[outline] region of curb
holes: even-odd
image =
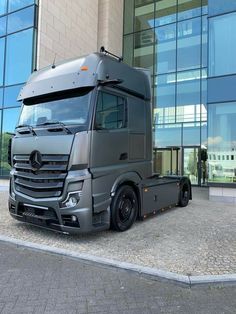
[[[68,250],[35,243],[21,240],[1,235],[0,234],[0,241],[3,242],[12,244],[17,246],[34,250],[44,252],[60,255],[71,258],[75,259],[92,264],[97,264],[106,267],[119,269],[132,272],[138,274],[143,277],[153,280],[159,280],[170,281],[174,283],[182,284],[186,285],[190,287],[194,285],[211,284],[236,284],[236,274],[214,275],[188,276],[175,273],[154,268],[149,267],[141,266],[134,264],[125,262],[121,262],[107,258],[99,257],[92,255],[84,253],[80,253],[72,252]]]

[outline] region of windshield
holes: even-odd
[[[21,114],[19,120],[18,126],[33,126],[46,125],[52,123],[62,123],[68,126],[80,126],[84,127],[88,125],[89,115],[89,108],[90,98],[91,92],[79,94],[75,96],[67,98],[58,97],[50,98],[36,102],[27,104],[23,103]]]

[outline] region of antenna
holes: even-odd
[[[52,69],[53,69],[57,66],[55,64],[56,58],[56,52],[54,58],[52,65]]]
[[[107,55],[105,54],[110,55],[118,59],[119,62],[123,61],[123,57],[120,57],[106,50],[104,46],[101,46],[100,51],[100,53],[105,53],[103,54]]]

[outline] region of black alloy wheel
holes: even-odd
[[[111,228],[115,230],[120,232],[128,230],[132,225],[136,219],[137,218],[138,208],[138,202],[136,194],[134,190],[131,186],[127,185],[122,185],[124,186],[119,187],[112,201],[111,208]]]
[[[188,205],[190,197],[190,188],[188,183],[184,183],[180,191],[179,200],[179,206],[184,207]]]

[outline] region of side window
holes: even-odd
[[[126,102],[124,98],[103,92],[99,92],[96,110],[95,121],[95,129],[118,129],[125,128],[126,126],[127,115],[126,110]]]

